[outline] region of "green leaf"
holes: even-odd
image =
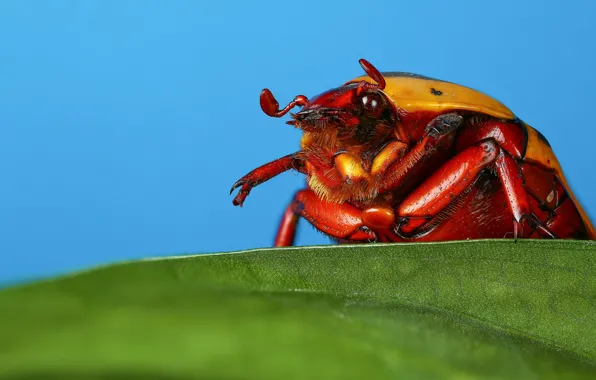
[[[266,249],[224,254],[199,255],[123,263],[61,278],[5,289],[0,295],[0,379],[254,379],[596,379],[596,242],[571,241],[528,241],[494,240],[421,244],[396,244]]]

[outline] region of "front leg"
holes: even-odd
[[[304,218],[320,231],[335,239],[349,241],[372,241],[376,240],[375,234],[368,229],[364,224],[362,220],[362,210],[353,205],[346,203],[338,204],[325,201],[318,197],[310,188],[296,192],[293,200],[286,210],[282,218],[274,244],[276,247],[293,245],[299,218],[300,217]]]
[[[454,135],[455,132],[463,126],[464,122],[463,117],[455,113],[449,113],[440,115],[432,120],[427,126],[423,137],[403,158],[398,155],[392,155],[382,166],[383,170],[378,173],[382,178],[379,188],[379,193],[383,193],[395,190],[411,176],[416,174],[416,170],[422,166],[425,161],[433,155],[444,140]]]
[[[249,194],[252,188],[288,170],[293,169],[303,172],[304,168],[303,161],[297,158],[298,153],[293,153],[263,165],[255,169],[244,176],[233,185],[230,191],[230,195],[236,188],[241,187],[232,204],[242,206],[246,198]]]

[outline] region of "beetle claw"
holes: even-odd
[[[520,219],[520,225],[523,220],[526,220],[531,228],[537,231],[543,235],[552,239],[556,239],[556,236],[540,221],[536,215],[532,214],[524,214]]]
[[[249,181],[245,179],[241,179],[234,184],[231,189],[230,194],[237,188],[241,186],[241,189],[233,200],[233,204],[236,206],[242,206],[246,198],[249,194],[253,186],[253,184]]]
[[[244,185],[246,182],[246,180],[239,180],[231,187],[230,191],[230,195],[232,194],[235,189],[239,187]]]

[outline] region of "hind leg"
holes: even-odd
[[[587,234],[585,227],[581,221],[581,217],[571,199],[567,198],[551,211],[548,219],[544,222],[545,226],[549,229],[556,238],[561,239],[585,239]],[[537,231],[534,231],[530,238],[539,238]]]

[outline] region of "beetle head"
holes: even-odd
[[[364,80],[352,81],[323,93],[309,100],[304,95],[299,95],[280,111],[278,103],[267,88],[262,91],[260,101],[263,111],[269,116],[280,117],[286,114],[295,106],[303,106],[300,111],[292,115],[292,120],[286,122],[304,131],[300,144],[301,149],[296,156],[305,163],[310,188],[323,198],[335,202],[342,202],[348,199],[365,200],[373,199],[377,193],[377,180],[368,174],[372,168],[374,157],[390,140],[399,139],[396,132],[396,127],[399,122],[398,111],[383,90],[386,83],[380,72],[362,58],[359,63],[375,84]]]
[[[296,126],[307,133],[333,135],[346,144],[354,145],[365,144],[378,135],[380,126],[384,124],[394,124],[397,118],[397,112],[383,91],[385,87],[385,80],[380,72],[363,58],[359,62],[369,77],[377,83],[361,82],[350,82],[340,87],[329,90],[309,100],[303,95],[299,95],[282,110],[272,94],[267,88],[262,91],[260,101],[263,111],[268,115],[274,117],[280,117],[286,114],[295,106],[303,106],[301,111],[291,115],[293,119],[286,123]]]

